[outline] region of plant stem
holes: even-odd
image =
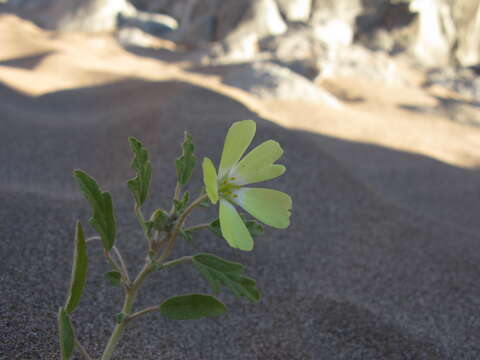
[[[168,244],[165,250],[159,258],[157,262],[161,264],[165,261],[172,252],[175,241],[184,222],[187,216],[191,213],[193,209],[209,197],[207,194],[203,194],[190,204],[179,217],[169,235]]]
[[[93,360],[87,352],[86,350],[75,336],[74,342],[75,340],[75,345],[83,357],[87,360]]]
[[[152,312],[157,311],[161,308],[158,305],[156,306],[152,306],[144,309],[133,314],[128,317],[125,321],[127,323],[136,318],[143,315]]]
[[[152,250],[153,246],[153,241],[151,236],[148,231],[147,227],[145,223],[145,219],[141,210],[140,206],[137,204],[135,204],[134,211],[138,222],[143,230],[146,239],[147,239],[149,250]]]
[[[204,229],[209,227],[210,225],[210,223],[203,223],[201,224],[200,224],[186,228],[185,231],[195,231]]]
[[[171,254],[175,241],[184,222],[187,217],[195,207],[202,203],[207,198],[206,194],[200,196],[187,207],[177,220],[173,229],[168,234],[168,238],[167,247],[156,263],[146,262],[142,269],[133,282],[130,287],[126,288],[124,303],[122,308],[122,312],[127,318],[123,321],[116,325],[102,355],[101,360],[111,360],[115,349],[126,325],[132,318],[129,318],[136,296],[139,289],[149,274],[155,270],[157,264],[162,264],[167,257]],[[135,212],[140,223],[144,229],[145,235],[149,241],[150,246],[151,240],[144,223],[143,216],[141,213],[140,208],[136,206]],[[185,261],[190,261],[191,257],[187,256],[165,263],[164,266],[172,266]],[[137,317],[141,314],[152,311],[149,307],[148,311],[142,311],[135,313],[133,317]]]
[[[142,269],[133,283],[130,289],[127,290],[124,302],[122,309],[122,313],[128,316],[132,310],[133,305],[138,291],[141,286],[148,275],[150,273],[154,270],[154,264],[146,263]],[[105,349],[103,354],[101,360],[110,360],[123,332],[127,322],[123,321],[116,325],[108,342]]]
[[[184,262],[188,262],[192,261],[193,257],[191,256],[184,256],[177,259],[167,262],[163,263],[161,267],[162,269],[177,265]]]

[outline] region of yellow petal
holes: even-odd
[[[268,180],[272,179],[281,175],[285,172],[285,167],[281,165],[272,164],[282,156],[283,151],[278,142],[272,140],[268,140],[256,147],[243,158],[232,171],[231,175],[237,179],[235,182],[240,185],[243,185]]]
[[[245,224],[233,205],[225,199],[220,199],[220,212],[219,217],[222,234],[225,239],[231,247],[246,251],[251,251],[253,248],[253,240]]]
[[[219,169],[219,178],[223,177],[229,169],[235,165],[240,159],[252,141],[256,130],[256,123],[252,120],[243,120],[245,121],[235,122],[230,128],[226,136]]]
[[[203,179],[206,191],[210,201],[215,205],[218,200],[219,196],[218,191],[217,174],[214,166],[212,162],[209,158],[204,158],[202,165],[203,173]]]
[[[241,188],[234,193],[238,196],[234,201],[249,213],[260,221],[272,227],[281,229],[289,227],[290,219],[292,205],[292,201],[290,196],[282,192],[270,189],[258,188]]]

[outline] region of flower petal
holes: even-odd
[[[212,162],[209,158],[204,158],[202,165],[203,171],[203,179],[206,191],[209,198],[212,203],[216,204],[219,198],[218,190],[217,175],[215,168]]]
[[[278,142],[272,140],[268,140],[256,147],[245,156],[232,171],[232,176],[237,177],[236,184],[243,185],[268,180],[279,176],[283,174],[285,170],[285,167],[280,165],[273,165],[273,163],[281,157],[283,153],[283,151]]]
[[[290,223],[289,219],[291,214],[292,201],[290,196],[282,192],[270,189],[258,188],[242,188],[234,192],[237,196],[234,201],[253,216],[262,222],[270,226],[281,229],[288,227]]]
[[[252,120],[243,120],[245,121],[235,122],[230,128],[226,136],[219,169],[219,177],[221,178],[226,174],[228,170],[238,162],[250,144],[256,132],[256,123]]]
[[[219,217],[221,230],[223,236],[231,247],[246,251],[251,251],[253,248],[253,240],[245,224],[233,205],[225,199],[220,199],[220,212]]]

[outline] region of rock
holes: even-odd
[[[313,5],[312,14],[310,22],[314,29],[315,36],[329,47],[334,48],[350,45],[353,42],[355,30],[355,19],[360,13],[362,8],[359,0],[316,0]]]
[[[458,32],[457,38],[458,42],[458,47],[455,53],[455,55],[459,63],[463,66],[470,66],[480,64],[480,2],[475,0],[457,0],[452,7],[452,11]]]
[[[385,83],[391,85],[408,85],[412,77],[409,63],[400,59],[394,58],[383,52],[372,52],[362,46],[356,45],[346,48],[340,48],[328,53],[326,57],[318,59],[318,66],[320,73],[316,81],[317,83],[329,78],[354,76]]]
[[[267,53],[271,55],[274,62],[280,64],[301,75],[310,79],[314,79],[318,74],[318,69],[316,63],[317,59],[325,57],[326,49],[325,44],[315,37],[311,28],[307,26],[299,26],[295,27],[290,27],[287,33],[279,36],[273,36],[265,38],[260,41],[260,49],[263,53]]]
[[[118,18],[119,26],[129,28],[137,28],[146,33],[157,36],[163,36],[177,29],[178,25],[177,21],[173,18],[167,15],[150,13],[149,12],[137,11],[134,15],[126,16],[120,14]]]
[[[410,9],[419,14],[419,27],[416,39],[412,47],[412,50],[418,60],[424,65],[432,67],[445,66],[449,64],[451,51],[455,37],[455,28],[449,6],[444,2],[436,0],[413,0],[410,4]]]
[[[323,90],[304,77],[294,73],[288,69],[269,62],[256,62],[232,66],[223,78],[223,82],[228,85],[242,89],[262,99],[275,99],[295,101],[302,101],[322,103],[334,108],[340,108],[341,104],[334,96]]]
[[[229,36],[236,38],[248,34],[254,33],[260,39],[267,36],[276,35],[281,35],[287,31],[287,26],[283,20],[276,4],[274,0],[256,0],[258,1],[251,2],[249,7],[238,26]]]
[[[457,69],[450,67],[451,68],[436,69],[432,70],[427,73],[427,80],[425,84],[426,87],[440,86],[449,90],[459,95],[464,99],[468,101],[473,101],[480,102],[480,79],[473,69],[463,68]]]
[[[311,12],[312,0],[277,0],[277,3],[281,11],[285,17],[289,21],[299,21],[304,22],[308,21]]]
[[[133,5],[126,0],[44,0],[42,1],[31,1],[13,2],[12,6],[37,24],[47,29],[85,31],[91,32],[112,31],[117,28],[117,19],[120,14],[127,16],[133,16],[137,12]]]
[[[375,50],[380,50],[392,53],[404,52],[410,48],[415,39],[418,32],[418,14],[412,11],[408,2],[398,2],[393,3],[388,0],[364,0],[364,8],[361,15],[356,18],[356,26],[355,41],[364,45],[370,49]]]

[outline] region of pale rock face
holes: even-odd
[[[299,21],[304,22],[308,21],[311,12],[312,0],[277,0],[278,5],[281,11],[285,16],[288,21]]]
[[[460,0],[457,6],[458,11],[454,12],[454,16],[457,15],[456,20],[459,28],[458,33],[459,42],[458,49],[455,54],[461,65],[466,66],[470,66],[480,64],[480,1]]]
[[[314,29],[315,36],[329,47],[334,49],[340,47],[350,45],[353,41],[355,30],[355,19],[361,12],[362,7],[359,0],[316,0],[312,9],[311,24]]]
[[[223,77],[223,82],[228,85],[242,89],[252,94],[261,99],[267,100],[272,99],[313,102],[324,104],[333,108],[339,108],[343,106],[338,99],[326,91],[315,85],[307,79],[293,72],[287,68],[268,62],[256,62],[252,63],[233,66],[229,72]]]
[[[322,25],[318,25],[314,27],[314,34],[316,38],[327,44],[332,48],[344,47],[352,44],[354,35],[354,31],[352,26],[341,20],[337,19],[333,19]]]
[[[417,59],[427,66],[444,66],[448,64],[450,60],[450,52],[453,44],[455,29],[448,5],[442,1],[434,0],[413,0],[410,5],[410,9],[419,14],[419,27],[417,37],[412,49]]]

